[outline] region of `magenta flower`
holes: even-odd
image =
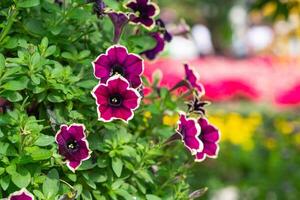
[[[117,12],[111,11],[112,12],[108,12],[108,16],[109,16],[114,26],[114,43],[117,43],[119,40],[122,34],[124,26],[128,23],[129,19],[127,15],[126,14],[121,12]]]
[[[195,72],[192,68],[190,68],[188,64],[185,64],[184,67],[185,69],[186,79],[192,88],[196,89],[196,91],[200,92],[198,93],[204,94],[205,92],[203,85],[200,83],[198,83],[199,78],[199,74]]]
[[[149,0],[130,0],[126,5],[126,7],[131,9],[133,12],[130,16],[130,21],[137,24],[142,24],[145,28],[150,29],[151,29],[155,26],[155,22],[154,17],[158,15],[159,13],[159,7],[154,3]]]
[[[102,54],[92,63],[94,68],[94,74],[96,78],[101,79],[101,83],[106,83],[109,78],[114,75],[119,74],[128,80],[131,87],[136,88],[140,87],[142,83],[141,76],[143,72],[144,68],[144,62],[142,58],[135,54],[129,54],[126,47],[115,45],[106,50],[106,54]]]
[[[88,142],[86,139],[85,130],[85,126],[82,124],[72,124],[69,126],[65,125],[61,125],[60,129],[57,133],[55,137],[56,143],[58,144],[58,148],[59,154],[63,156],[66,161],[66,163],[70,170],[74,172],[81,165],[82,161],[86,160],[90,158],[91,151],[90,151]]]
[[[209,124],[208,120],[204,118],[200,118],[198,121],[199,126],[200,124],[201,130],[201,134],[198,136],[201,141],[202,141],[203,145],[203,150],[199,152],[195,155],[195,160],[196,162],[200,162],[204,160],[207,157],[212,158],[216,158],[218,154],[219,150],[219,145],[218,143],[220,138],[220,134],[219,130],[215,127],[213,125]]]
[[[184,113],[180,113],[180,118],[178,122],[178,127],[176,131],[180,135],[185,146],[191,151],[192,155],[194,155],[198,153],[196,152],[201,152],[203,149],[203,145],[199,138],[200,132],[201,134],[201,129],[199,125],[195,119],[191,118],[187,118],[185,114]]]
[[[19,191],[17,191],[9,195],[8,200],[34,200],[34,196],[24,188]]]
[[[133,111],[139,107],[141,99],[141,97],[138,91],[132,88],[129,88],[129,84],[126,79],[119,75],[115,75],[108,80],[106,84],[101,83],[96,86],[92,92],[92,94],[96,100],[98,107],[98,117],[100,121],[109,122],[116,119],[119,119],[127,122],[132,119],[134,115]]]
[[[155,47],[152,49],[142,52],[142,54],[143,54],[150,60],[152,60],[156,58],[158,54],[164,50],[165,44],[164,36],[159,32],[153,32],[155,33],[151,33],[151,36],[155,39],[156,43]]]

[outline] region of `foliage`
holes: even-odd
[[[0,91],[1,101],[5,101],[0,110],[0,198],[6,197],[11,193],[25,187],[38,199],[57,199],[61,197],[67,199],[98,199],[146,199],[150,200],[163,199],[187,199],[191,191],[187,182],[186,172],[190,166],[185,163],[192,160],[187,155],[182,144],[178,150],[174,144],[163,146],[164,141],[174,133],[174,127],[162,124],[165,111],[175,112],[182,103],[180,99],[174,99],[166,88],[157,89],[158,80],[151,85],[145,80],[147,86],[152,87],[154,92],[146,101],[151,102],[136,111],[134,119],[127,125],[121,122],[104,123],[97,121],[97,115],[95,101],[90,93],[97,82],[93,76],[93,69],[90,62],[112,45],[113,26],[108,17],[98,17],[93,12],[93,3],[87,3],[83,0],[65,0],[62,6],[51,0],[1,0],[0,5]],[[92,157],[83,163],[76,173],[72,173],[66,166],[58,152],[54,137],[61,124],[70,124],[72,123],[82,123],[86,125],[88,139],[92,152]],[[127,47],[130,52],[140,53],[155,46],[152,38],[148,36],[148,31],[141,28],[138,34],[131,34],[136,32],[136,26],[128,25],[125,30],[120,42]],[[109,0],[105,2],[109,7],[119,10],[124,10],[122,2]]]

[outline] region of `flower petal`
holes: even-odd
[[[121,119],[125,121],[127,121],[133,118],[133,114],[134,115],[132,111],[131,110],[131,109],[125,107],[121,107],[119,108],[114,110],[114,114],[116,118]]]
[[[100,105],[98,108],[98,110],[99,120],[106,121],[111,121],[113,118],[113,113],[111,112],[113,112],[111,107],[103,105]]]
[[[107,55],[103,54],[102,54],[93,62],[94,70],[94,76],[99,79],[104,77],[109,76],[110,72],[110,61]]]
[[[84,129],[85,129],[84,125],[78,124],[72,124],[68,129],[68,130],[76,140],[80,140],[84,138],[85,138]]]
[[[76,171],[74,170],[77,170],[81,164],[83,162],[79,161],[67,161],[67,165],[70,170],[74,172]]]
[[[129,84],[127,80],[121,76],[120,75],[116,75],[112,77],[108,80],[107,86],[109,87],[109,93],[112,94],[117,93],[122,94],[126,91],[129,86]]]
[[[126,91],[126,92],[123,97],[124,97],[123,105],[127,108],[132,109],[134,109],[138,107],[139,105],[139,95],[135,92],[133,90],[130,90]]]
[[[8,200],[34,200],[34,196],[24,188],[23,188],[19,191],[17,191],[9,195]]]

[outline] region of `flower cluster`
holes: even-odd
[[[219,149],[218,143],[220,138],[220,133],[218,129],[214,126],[210,124],[205,116],[205,111],[204,106],[209,103],[206,101],[201,101],[202,96],[206,93],[201,83],[197,82],[199,81],[198,74],[193,70],[188,66],[190,65],[184,64],[186,76],[185,80],[189,88],[193,95],[193,100],[188,103],[188,109],[187,114],[183,112],[179,113],[180,117],[178,121],[178,126],[176,130],[177,134],[181,136],[182,141],[186,147],[191,153],[193,155],[195,155],[195,161],[199,162],[203,161],[206,157],[215,158],[217,157]]]
[[[107,49],[105,53],[101,53],[92,63],[95,79],[100,80],[91,92],[95,100],[95,111],[98,115],[98,120],[105,123],[120,120],[127,123],[133,119],[135,110],[139,108],[142,99],[143,87],[142,77],[144,70],[144,61],[141,55],[149,59],[154,59],[164,49],[165,43],[171,41],[172,35],[168,32],[164,23],[161,19],[155,19],[159,12],[158,6],[149,0],[132,0],[126,3],[125,7],[129,13],[125,13],[108,9],[103,0],[88,0],[95,3],[94,10],[100,18],[108,16],[114,25],[114,33],[113,44]],[[186,76],[183,82],[192,92],[194,96],[193,100],[188,103],[188,113],[181,112],[176,132],[181,138],[184,144],[195,157],[195,161],[202,161],[206,156],[211,157],[216,157],[218,150],[219,131],[206,120],[204,106],[208,103],[200,99],[204,93],[204,87],[198,82],[199,78],[189,66],[185,65]],[[74,173],[81,165],[83,161],[88,160],[91,156],[92,152],[89,147],[88,136],[89,131],[85,129],[85,124],[75,123],[68,125],[62,123],[55,136],[55,141],[58,147],[58,151],[67,167]],[[129,22],[140,25],[145,28],[141,31],[147,31],[145,35],[150,35],[156,42],[153,48],[139,53],[140,55],[129,52],[126,47],[119,44],[120,39],[124,28]],[[24,188],[19,191],[13,193],[7,198],[10,200],[33,200],[35,197]],[[4,112],[9,103],[4,99],[0,98],[0,113]],[[199,117],[192,117],[192,113]],[[58,4],[62,1],[56,1]],[[55,125],[51,128],[55,129]]]

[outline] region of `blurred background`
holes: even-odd
[[[203,199],[222,200],[254,199],[279,200],[295,200],[300,198],[300,108],[300,4],[300,0],[228,0],[224,1],[216,0],[160,0],[161,17],[166,24],[168,31],[175,35],[171,42],[167,44],[165,53],[158,59],[147,63],[146,74],[151,77],[152,73],[159,70],[163,76],[161,85],[171,87],[184,76],[182,61],[188,62],[199,72],[201,81],[206,86],[206,98],[215,104],[208,107],[208,117],[210,121],[221,129],[222,135],[220,154],[218,160],[210,160],[193,166],[190,179],[192,186],[195,190],[207,185],[209,189]],[[186,32],[190,26],[190,33]],[[170,119],[165,121],[170,124]]]

